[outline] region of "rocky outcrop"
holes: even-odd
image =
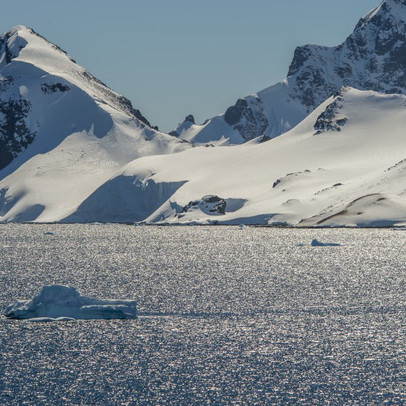
[[[36,132],[29,129],[26,122],[26,117],[30,111],[31,105],[27,100],[21,98],[17,100],[9,99],[5,101],[0,100],[0,169],[1,169],[8,165],[17,155],[31,144],[35,138]]]
[[[224,116],[224,121],[240,133],[243,138],[248,141],[263,135],[264,131],[268,125],[268,121],[263,112],[261,100],[257,97],[253,97],[248,99],[238,99],[235,105],[228,108]]]
[[[334,101],[328,105],[324,111],[319,115],[313,128],[316,130],[315,136],[329,131],[336,132],[340,132],[342,127],[345,125],[348,119],[343,115],[340,112],[343,106],[342,104],[343,98],[343,91],[337,92],[335,96]]]
[[[43,83],[41,87],[42,92],[45,94],[50,94],[58,92],[65,92],[70,90],[70,87],[61,83],[50,84],[44,83]]]
[[[190,114],[186,116],[183,122],[179,123],[177,128],[169,133],[169,135],[176,137],[179,137],[183,131],[187,130],[192,126],[195,124],[195,119],[193,115]]]
[[[207,195],[198,200],[193,201],[189,202],[186,206],[184,206],[180,215],[179,216],[183,214],[191,211],[200,210],[204,213],[210,215],[224,215],[226,211],[226,207],[227,205],[226,201],[222,198],[215,195]]]

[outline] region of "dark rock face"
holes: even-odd
[[[269,123],[263,112],[262,103],[258,97],[253,97],[248,100],[246,99],[238,99],[235,105],[227,109],[224,116],[224,121],[240,133],[245,140],[248,141],[262,135]]]
[[[184,121],[188,122],[192,122],[190,123],[195,124],[195,120],[193,115],[189,114],[191,115],[186,116],[185,120]]]
[[[347,118],[339,115],[340,110],[342,107],[343,95],[340,91],[336,96],[333,102],[327,106],[323,113],[319,115],[314,126],[314,128],[316,131],[315,135],[318,135],[328,131],[340,132],[342,127],[346,124]]]
[[[224,215],[226,211],[226,206],[227,204],[225,200],[215,195],[208,195],[203,197],[199,200],[189,202],[182,210],[182,213],[186,213],[195,210],[199,209],[205,213],[211,215]]]
[[[249,108],[248,103],[245,99],[238,99],[235,105],[228,108],[226,112],[224,118],[227,123],[228,124],[232,126],[238,123],[242,118],[244,114],[251,115],[249,116],[253,117],[252,110]]]
[[[273,184],[272,188],[273,187],[274,188],[278,186],[282,181],[281,179],[277,179]]]
[[[61,83],[57,83],[49,85],[49,84],[44,83],[41,85],[41,89],[44,94],[50,94],[58,92],[65,92],[70,90],[70,87]]]
[[[304,66],[306,61],[310,58],[311,54],[311,50],[310,46],[306,45],[301,47],[297,47],[295,50],[293,59],[289,68],[288,75],[288,77],[293,75],[299,72],[300,69]]]
[[[384,93],[401,93],[406,94],[406,21],[402,19],[406,12],[406,2],[401,0],[387,0],[373,13],[360,20],[352,34],[339,46],[330,48],[313,45],[306,45],[296,49],[288,74],[289,80],[292,84],[291,97],[299,100],[311,111],[343,86],[349,86],[364,90],[372,90]],[[326,65],[331,69],[325,69]]]
[[[29,130],[25,120],[30,110],[31,106],[29,102],[23,99],[16,100],[10,99],[6,101],[0,100],[0,170],[6,166],[22,151],[28,147],[33,141],[35,139],[36,133]]]
[[[124,108],[124,109],[135,117],[140,121],[148,126],[149,127],[158,130],[158,127],[154,126],[152,126],[150,122],[146,119],[138,109],[134,109],[130,100],[127,99],[123,96],[118,96],[118,99],[120,103]]]

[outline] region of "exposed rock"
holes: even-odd
[[[201,198],[201,199],[189,202],[184,208],[183,206],[182,213],[186,213],[195,210],[202,210],[205,214],[214,215],[224,215],[226,211],[227,204],[225,200],[215,195],[207,195]]]
[[[238,131],[246,141],[248,141],[263,135],[264,131],[268,125],[268,121],[263,112],[262,103],[258,97],[252,97],[248,99],[238,99],[235,105],[228,108],[224,116],[224,121]]]
[[[327,108],[319,116],[313,128],[316,130],[315,136],[316,135],[329,131],[340,132],[342,127],[346,124],[347,118],[340,113],[342,106],[341,102],[343,101],[343,92],[338,92],[333,102],[327,106]]]
[[[371,13],[360,20],[352,34],[346,39],[344,43],[336,47],[323,47],[315,45],[305,45],[296,49],[293,60],[290,66],[288,75],[293,86],[291,96],[300,99],[305,106],[312,110],[329,97],[342,86],[349,86],[365,90],[372,90],[387,93],[406,93],[406,22],[401,15],[406,13],[406,2],[398,0],[387,0]],[[326,65],[333,69],[325,69]],[[400,12],[401,8],[405,9]]]
[[[44,83],[41,85],[41,89],[44,94],[50,94],[58,92],[65,92],[70,90],[70,87],[61,83],[50,84]]]
[[[189,114],[191,115],[186,116],[185,120],[183,121],[192,122],[190,123],[195,124],[195,120],[193,115]]]
[[[6,166],[35,139],[36,132],[30,130],[27,125],[25,120],[30,110],[31,106],[27,100],[23,99],[16,100],[10,99],[6,101],[0,100],[0,170]]]
[[[182,132],[188,129],[193,125],[195,124],[195,120],[193,115],[189,114],[190,115],[187,115],[183,121],[184,122],[179,123],[176,129],[170,132],[169,131],[169,135],[176,137],[179,137]]]
[[[277,179],[273,184],[273,188],[277,187],[281,182],[282,180],[281,179]]]

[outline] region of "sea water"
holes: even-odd
[[[0,313],[15,299],[29,299],[45,285],[60,284],[76,287],[85,295],[100,298],[135,299],[138,303],[139,318],[135,320],[89,320],[41,323],[0,319],[0,405],[98,405],[307,404],[403,404],[406,399],[406,231],[386,229],[354,230],[342,229],[300,230],[244,227],[139,227],[124,225],[22,225],[0,224]],[[312,239],[340,246],[310,246]]]

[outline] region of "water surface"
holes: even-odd
[[[136,321],[86,321],[51,323],[0,320],[0,404],[52,405],[91,404],[107,405],[146,404],[315,404],[406,403],[406,251],[406,232],[387,229],[377,230],[296,230],[227,227],[138,227],[119,225],[8,225],[0,225],[0,312],[16,298],[28,299],[46,284],[64,284],[76,287],[85,295],[103,298],[137,299],[140,316]],[[309,247],[313,238],[326,242],[341,243],[339,247]]]

